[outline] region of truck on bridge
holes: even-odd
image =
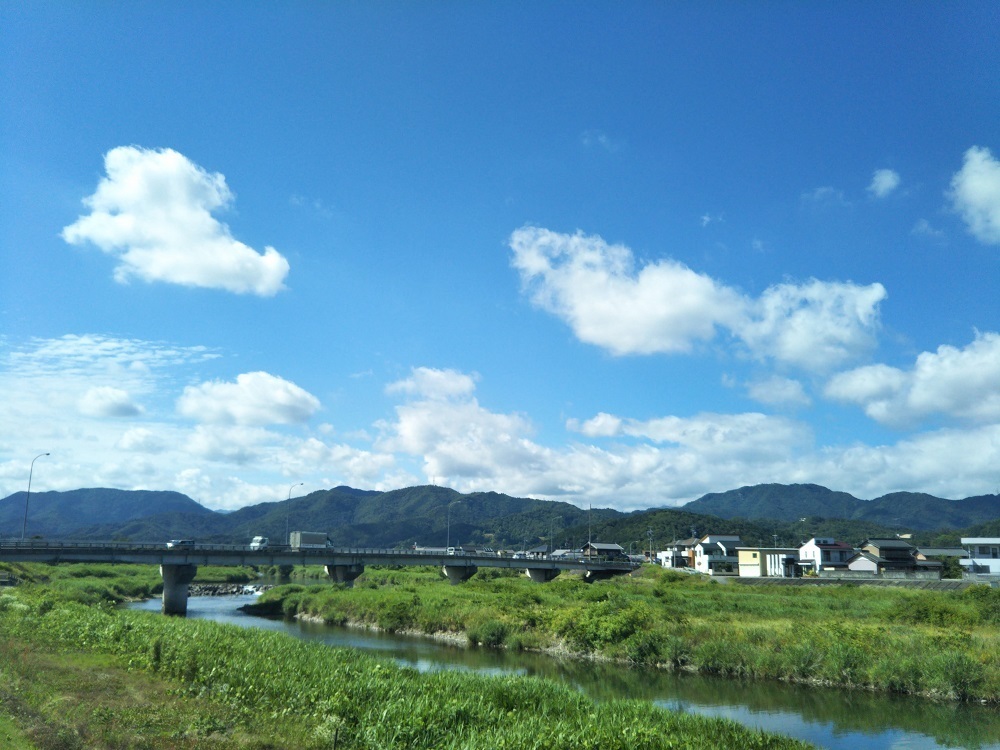
[[[292,531],[289,537],[289,544],[292,549],[323,549],[332,546],[326,533],[320,532]]]

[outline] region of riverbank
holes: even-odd
[[[461,672],[420,673],[346,649],[331,649],[278,633],[160,615],[60,599],[47,586],[29,585],[0,594],[0,680],[21,703],[0,701],[0,722],[11,722],[38,747],[57,746],[34,737],[60,738],[58,747],[240,748],[280,750],[435,748],[439,747],[574,750],[585,747],[701,748],[736,747],[764,750],[805,750],[810,745],[724,721],[668,711],[642,701],[624,700],[597,703],[572,689],[544,680],[513,676],[493,677]],[[151,711],[158,693],[165,696],[162,716]]]
[[[391,632],[408,632],[489,647],[541,652],[566,657],[607,660],[684,672],[908,694],[937,699],[1000,702],[1000,591],[978,586],[958,592],[918,591],[857,586],[815,587],[724,586],[650,567],[638,575],[590,585],[566,575],[544,586],[507,575],[477,576],[461,586],[450,586],[434,572],[367,571],[353,587],[289,585],[265,593],[251,612],[289,617],[308,616],[330,624],[360,626]]]

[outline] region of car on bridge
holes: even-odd
[[[171,540],[166,543],[166,548],[171,549],[193,549],[195,545],[194,541],[189,539],[174,539],[176,540]]]

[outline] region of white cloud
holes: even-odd
[[[813,280],[802,285],[782,284],[768,288],[758,300],[748,301],[746,317],[736,323],[734,332],[747,344],[753,353],[808,370],[823,371],[856,358],[874,348],[879,319],[878,304],[887,297],[884,287],[878,283],[862,286],[854,284]]]
[[[923,352],[917,358],[913,368],[907,371],[881,364],[864,367],[839,374],[830,380],[825,391],[829,398],[861,405],[868,416],[882,423],[901,426],[912,424],[931,415],[938,415],[973,422],[1000,422],[1000,333],[978,334],[974,341],[962,349],[946,345],[940,346],[936,352]]]
[[[994,158],[988,148],[973,146],[965,153],[963,167],[952,178],[950,196],[954,207],[962,216],[970,232],[980,241],[986,244],[1000,244],[1000,162]]]
[[[203,423],[241,425],[291,424],[307,421],[320,407],[318,399],[293,383],[265,372],[254,372],[238,375],[235,383],[214,381],[185,388],[177,403],[178,413]]]
[[[233,198],[222,174],[208,172],[172,149],[152,150],[129,146],[113,149],[105,155],[106,177],[102,178],[94,194],[83,200],[92,212],[63,229],[62,238],[71,245],[89,242],[119,259],[114,278],[123,283],[134,277],[150,282],[158,281],[267,296],[280,292],[289,269],[288,261],[270,246],[261,254],[231,236],[229,229],[211,214],[232,204]]]
[[[410,377],[390,384],[386,388],[387,393],[401,393],[433,399],[446,399],[471,394],[475,389],[475,382],[479,376],[475,374],[469,375],[452,370],[445,370],[423,367],[417,367],[412,370]]]
[[[739,315],[741,300],[735,292],[675,261],[665,260],[635,269],[631,250],[621,245],[609,245],[598,237],[562,234],[535,227],[525,227],[514,232],[510,239],[514,265],[534,304],[566,321],[580,340],[600,346],[617,355],[686,352],[697,342],[714,338],[716,327]]]
[[[800,381],[779,376],[773,376],[768,378],[749,383],[747,387],[749,396],[758,402],[772,406],[809,406],[811,401]]]
[[[911,230],[911,234],[917,237],[922,237],[938,241],[945,239],[945,233],[933,227],[928,220],[921,218],[915,224]]]
[[[602,412],[590,419],[582,422],[576,419],[567,420],[567,429],[580,433],[590,438],[601,437],[612,437],[621,434],[623,424],[622,419],[613,415]]]
[[[809,207],[822,209],[833,208],[845,208],[851,205],[841,190],[830,186],[823,186],[814,189],[806,193],[802,194],[801,199],[802,204]]]
[[[91,335],[34,340],[15,346],[0,336],[0,422],[6,429],[0,436],[0,455],[13,457],[0,462],[0,498],[23,489],[29,459],[37,452],[49,451],[45,466],[35,466],[35,486],[39,491],[76,489],[82,486],[105,486],[126,489],[167,489],[183,492],[212,508],[233,509],[251,502],[284,499],[290,481],[306,480],[313,488],[328,488],[339,484],[386,489],[395,488],[406,474],[397,469],[392,455],[262,427],[254,422],[294,422],[312,413],[319,403],[299,388],[273,375],[230,383],[208,383],[188,391],[190,408],[206,407],[202,416],[220,419],[219,423],[189,425],[176,417],[177,396],[202,368],[221,365],[219,354],[206,348]],[[142,411],[131,416],[124,432],[120,415],[139,394],[142,398]],[[219,404],[205,403],[214,395]],[[332,431],[319,429],[322,438]]]
[[[893,445],[816,446],[810,427],[801,421],[757,413],[668,415],[642,420],[606,412],[566,422],[567,439],[542,445],[527,414],[494,412],[477,400],[473,375],[447,369],[419,368],[386,392],[398,400],[392,419],[375,425],[380,434],[374,444],[352,425],[340,431],[327,424],[290,430],[254,423],[308,414],[314,402],[307,393],[290,412],[269,400],[270,389],[264,388],[263,403],[237,381],[203,384],[229,388],[193,388],[192,407],[215,395],[221,401],[219,421],[192,424],[176,415],[176,398],[185,383],[204,382],[198,370],[226,364],[204,348],[92,336],[33,341],[15,348],[0,338],[0,425],[0,498],[23,489],[29,461],[39,452],[52,451],[35,469],[33,488],[40,491],[95,486],[178,490],[213,508],[232,509],[251,503],[284,499],[291,483],[305,481],[303,492],[343,485],[382,490],[433,482],[464,491],[495,491],[626,510],[681,503],[712,491],[765,482],[815,482],[867,498],[902,489],[959,497],[993,490],[1000,458],[1000,425],[977,423],[995,412],[971,412],[972,425],[909,436]],[[951,403],[958,413],[995,402],[995,390],[969,377],[980,371],[984,381],[1000,382],[995,370],[996,334],[986,334],[964,350],[939,349],[908,372],[890,368],[884,373],[859,370],[850,394],[870,398],[899,398],[899,391],[918,393],[916,371],[947,373],[959,379],[944,388],[947,377],[925,378],[923,402],[908,394],[907,408],[926,410]],[[143,411],[124,425],[117,417],[81,417],[75,407],[86,392],[105,387],[142,395]],[[283,389],[287,382],[266,374],[261,382]],[[955,406],[961,389],[970,390],[966,403]],[[774,379],[771,390],[795,389]]]
[[[378,450],[403,453],[422,458],[424,471],[429,482],[446,484],[495,475],[496,467],[514,464],[531,465],[540,449],[526,438],[533,428],[524,416],[492,413],[482,408],[472,394],[473,379],[456,372],[417,368],[413,372],[432,386],[424,391],[407,388],[389,389],[389,392],[416,393],[424,398],[396,407],[397,420],[393,423],[381,423],[382,436],[376,443]]]
[[[887,296],[881,284],[862,286],[813,280],[802,285],[784,284],[769,287],[759,299],[751,299],[715,280],[672,260],[663,260],[636,268],[631,250],[621,245],[609,245],[596,236],[560,234],[534,226],[515,230],[510,239],[513,266],[520,272],[522,283],[534,304],[567,322],[581,341],[599,346],[617,355],[689,352],[696,343],[710,341],[721,327],[742,340],[756,356],[771,358],[809,370],[821,370],[842,364],[873,348],[878,322],[878,304]]]
[[[892,491],[913,491],[924,492],[947,498],[959,498],[992,491],[996,480],[996,468],[1000,460],[1000,423],[966,429],[944,429],[913,435],[893,445],[873,446],[863,445],[829,448],[814,455],[802,468],[802,475],[821,485],[839,488],[861,498],[873,498]]]
[[[140,453],[161,453],[166,447],[162,439],[149,428],[143,427],[130,429],[123,433],[116,446],[122,450]]]
[[[879,169],[874,172],[871,182],[867,189],[875,198],[884,198],[896,190],[900,183],[900,175],[891,169]]]
[[[592,129],[583,132],[580,137],[580,141],[586,148],[600,148],[610,153],[615,153],[621,149],[622,143],[613,139],[603,131]]]
[[[139,415],[141,411],[140,407],[133,403],[127,391],[109,386],[101,386],[88,389],[79,400],[78,407],[81,414],[94,417],[131,417]]]

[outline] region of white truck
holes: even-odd
[[[324,549],[331,546],[326,533],[320,532],[292,531],[289,536],[289,544],[292,549]]]
[[[269,545],[269,538],[262,536],[255,536],[252,540],[249,546],[251,551],[259,551],[267,549]]]

